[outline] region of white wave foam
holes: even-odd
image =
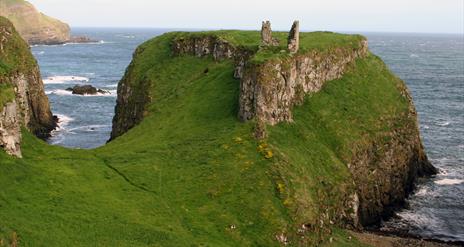
[[[71,91],[60,89],[55,89],[57,90],[48,91],[44,92],[48,95],[50,95],[50,94],[62,96],[73,95]]]
[[[460,179],[443,179],[435,181],[435,184],[442,185],[456,185],[464,183],[464,180]]]
[[[423,196],[427,195],[428,191],[429,190],[425,187],[421,188],[414,194],[417,196]]]
[[[450,122],[440,122],[442,123],[437,123],[438,126],[443,126],[441,127],[448,126],[450,125]]]
[[[406,222],[414,223],[412,224],[417,225],[437,225],[439,222],[436,218],[430,215],[423,214],[418,212],[414,212],[409,210],[405,210],[398,213],[396,214]]]
[[[71,82],[75,83],[76,82],[88,82],[89,80],[89,78],[80,76],[52,76],[44,79],[43,80],[44,84],[65,84]]]
[[[59,129],[63,129],[68,125],[69,125],[70,122],[74,121],[74,119],[68,116],[61,114],[56,114],[56,115],[58,118],[58,125]]]
[[[84,95],[72,94],[72,92],[67,90],[61,89],[55,89],[57,90],[46,91],[44,92],[48,95],[68,96],[85,97],[113,97],[117,96],[117,90],[108,90],[109,93],[97,93],[96,95],[92,95],[88,94]]]
[[[108,128],[112,126],[110,125],[90,125],[86,126],[82,126],[70,129],[67,131],[83,130],[83,131],[92,132],[98,130],[96,129]]]
[[[410,58],[418,58],[419,56],[420,55],[414,54],[410,54]]]
[[[109,84],[111,85],[107,85],[107,87],[116,88],[117,88],[118,84]]]

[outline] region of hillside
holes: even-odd
[[[58,20],[45,15],[41,13],[30,3],[24,0],[0,0],[0,16],[4,16],[10,20],[23,38],[31,45],[38,44],[57,44],[64,43],[70,40],[70,26]]]
[[[364,37],[321,32],[301,33],[300,50],[292,55],[285,52],[286,33],[274,33],[283,46],[260,48],[260,32],[244,31],[218,31],[202,33],[168,33],[146,42],[134,52],[134,59],[118,87],[118,103],[113,140],[103,147],[93,150],[72,150],[45,144],[23,129],[22,160],[0,152],[0,237],[5,243],[19,241],[20,246],[277,246],[284,245],[363,246],[341,228],[351,225],[355,227],[378,220],[386,207],[400,202],[414,181],[429,166],[420,142],[415,111],[404,83],[392,74],[381,60],[365,50]],[[313,77],[324,76],[313,88],[304,89],[286,108],[284,121],[268,119],[257,107],[249,119],[239,119],[243,79],[257,71],[259,75],[276,75],[265,70],[269,64],[291,77],[293,63],[314,55],[315,67],[323,69]],[[219,41],[227,51],[246,51],[245,73],[237,73],[237,58],[226,52],[221,56],[209,50],[191,50],[191,39]],[[256,97],[272,90],[257,79]],[[394,191],[393,201],[369,190],[374,187],[386,193]],[[256,138],[257,129],[263,130],[266,135]],[[335,54],[351,54],[348,60]],[[126,125],[122,124],[124,119],[133,119]],[[330,64],[340,65],[333,70]],[[398,181],[396,172],[402,173]]]

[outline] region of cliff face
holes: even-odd
[[[45,93],[38,66],[26,43],[15,30],[12,24],[4,18],[0,17],[0,66],[0,83],[6,88],[12,88],[10,98],[3,108],[2,115],[1,126],[4,126],[2,133],[3,138],[2,145],[10,153],[20,156],[20,149],[19,145],[20,135],[20,126],[24,126],[37,136],[41,138],[45,138],[49,136],[50,131],[56,127],[56,121],[51,112],[49,102]]]
[[[141,122],[144,116],[145,108],[149,101],[148,90],[147,91],[148,83],[149,82],[145,81],[136,86],[130,82],[134,79],[134,73],[132,72],[133,64],[131,64],[122,79],[118,84],[116,105],[115,110],[115,115],[112,122],[112,129],[110,141],[123,134],[136,125]]]
[[[70,26],[56,19],[47,16],[39,12],[33,5],[26,1],[22,0],[0,0],[0,16],[3,16],[9,19],[14,25],[16,29],[23,38],[25,40],[31,45],[38,44],[57,44],[64,43],[70,40]]]
[[[403,81],[399,81],[400,86],[398,89],[409,102],[409,111],[405,112],[393,119],[387,120],[393,131],[383,133],[375,140],[364,144],[363,148],[357,148],[352,157],[346,161],[351,172],[356,186],[356,192],[354,196],[353,207],[355,213],[354,222],[356,226],[364,226],[378,223],[383,218],[391,215],[394,210],[403,205],[405,199],[414,188],[414,184],[417,178],[432,175],[437,173],[436,168],[432,166],[427,157],[420,136],[416,111],[410,95]]]
[[[306,54],[302,54],[282,59],[269,61],[262,64],[248,66],[240,83],[239,118],[244,121],[250,120],[255,118],[259,121],[272,125],[285,121],[292,122],[292,110],[293,106],[303,103],[305,95],[317,92],[321,89],[325,82],[340,78],[344,73],[347,65],[354,62],[358,58],[364,57],[368,54],[367,41],[362,40],[357,48],[353,49],[341,48],[337,48],[323,53],[315,51]]]

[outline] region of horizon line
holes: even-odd
[[[72,26],[70,25],[71,29],[76,28],[89,28],[102,29],[106,28],[111,29],[162,29],[180,31],[184,30],[187,31],[203,31],[226,30],[233,30],[254,31],[261,31],[258,29],[249,29],[245,28],[241,29],[229,28],[192,28],[170,27],[159,27],[127,26]],[[302,29],[301,32],[335,32],[342,33],[340,32],[355,33],[382,33],[405,34],[432,34],[451,35],[455,35],[464,36],[464,32],[460,33],[452,32],[431,32],[399,31],[365,31],[367,30],[362,31],[358,30],[359,31],[353,30],[308,30]],[[279,32],[287,32],[287,30],[276,29],[272,31]]]

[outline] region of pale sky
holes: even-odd
[[[271,20],[274,30],[286,30],[290,28],[292,21],[298,19],[303,30],[356,31],[402,32],[447,33],[464,33],[464,0],[316,0],[208,0],[38,0],[30,0],[41,12],[60,19],[75,27],[136,27],[181,28],[229,29],[259,29],[262,20]]]

